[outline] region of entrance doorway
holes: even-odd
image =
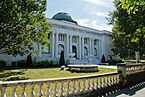
[[[76,55],[73,57],[77,59],[77,50],[76,46],[73,45],[72,48],[72,52]]]

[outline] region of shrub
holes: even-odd
[[[65,65],[64,55],[64,51],[61,51],[60,59],[59,62],[59,66]]]
[[[106,63],[106,60],[104,55],[103,54],[101,61],[101,63]]]
[[[32,66],[37,67],[51,67],[53,65],[53,61],[50,61],[50,62],[47,60],[41,60],[43,61],[34,62],[32,65]]]
[[[6,65],[6,61],[0,60],[0,68],[7,66]]]
[[[17,60],[17,65],[15,66],[22,67],[27,67],[28,65],[26,61],[27,60],[19,60],[18,62]]]
[[[123,63],[123,61],[121,60],[109,60],[106,62],[110,64],[107,65],[117,65],[117,63]]]

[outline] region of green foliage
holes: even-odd
[[[27,67],[28,65],[26,61],[27,60],[20,60],[18,61],[17,62],[17,67]]]
[[[0,49],[1,53],[5,53],[15,55],[20,54],[22,55],[26,53],[33,52],[34,50],[34,48],[32,44],[35,42],[35,43],[39,43],[42,45],[48,45],[49,43],[47,36],[51,27],[51,25],[47,23],[46,18],[44,12],[46,9],[46,0],[0,0],[0,44],[1,42]]]
[[[54,64],[53,61],[43,60],[42,61],[34,62],[32,65],[32,67],[56,67],[58,66]]]
[[[0,68],[4,67],[5,65],[6,67],[6,61],[0,60]]]
[[[65,65],[64,52],[65,51],[61,51],[61,53],[59,61],[59,66]]]
[[[103,54],[101,61],[101,63],[106,63],[106,60],[104,55]]]
[[[112,34],[113,32],[113,40],[114,48],[112,49],[116,55],[119,55],[120,57],[125,59],[126,58],[134,57],[134,55],[135,51],[139,51],[142,58],[143,56],[144,58],[145,50],[145,24],[144,20],[145,14],[145,2],[141,0],[116,0],[115,3],[116,10],[110,13],[109,23],[113,25]]]

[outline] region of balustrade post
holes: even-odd
[[[57,85],[57,84],[58,83],[54,82],[53,94],[53,97],[56,97],[56,93],[57,89],[56,91]]]
[[[16,92],[16,90],[17,86],[12,86],[11,95],[10,97],[17,97]]]
[[[72,84],[72,94],[76,93],[75,92],[75,81],[73,81]]]
[[[82,89],[84,93],[86,89],[85,90],[86,86],[85,83],[85,79],[83,79],[83,84]]]
[[[64,96],[63,95],[63,82],[61,82],[60,89],[60,97]]]
[[[78,89],[77,91],[79,94],[80,90],[80,79],[78,82]]]
[[[43,95],[42,88],[42,83],[40,83],[42,82],[38,83],[38,97],[41,97]]]
[[[34,84],[32,82],[31,85],[30,90],[31,88],[30,93],[30,97],[34,97],[35,93],[34,92]]]
[[[127,85],[127,64],[125,63],[119,63],[117,67],[117,71],[120,73],[119,80],[121,81],[119,81],[122,86],[122,87],[126,87]]]
[[[68,80],[66,87],[66,95],[70,94],[69,93],[69,82]]]
[[[49,96],[50,94],[50,83],[48,81],[46,84],[46,97],[51,97]]]
[[[1,87],[1,97],[6,97],[6,91],[5,93],[6,87]]]
[[[25,91],[26,85],[24,83],[22,86],[21,84],[22,90],[21,97],[26,97],[26,95]]]

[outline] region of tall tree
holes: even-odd
[[[114,50],[115,54],[119,54],[122,58],[127,58],[128,56],[130,57],[134,56],[134,52],[137,51],[139,51],[141,53],[141,57],[144,57],[145,51],[145,21],[144,23],[145,17],[145,3],[143,3],[141,2],[145,0],[115,0],[115,4],[116,10],[115,10],[109,14],[109,16],[110,14],[109,23],[113,25],[113,41],[114,45],[113,52]]]
[[[48,33],[49,33],[48,31],[51,27],[51,25],[47,23],[46,18],[44,12],[46,9],[46,0],[0,0],[0,53],[5,53],[15,55],[22,53],[27,53],[34,49],[33,44],[34,42],[39,43],[42,45],[46,45],[49,44],[47,37]]]

